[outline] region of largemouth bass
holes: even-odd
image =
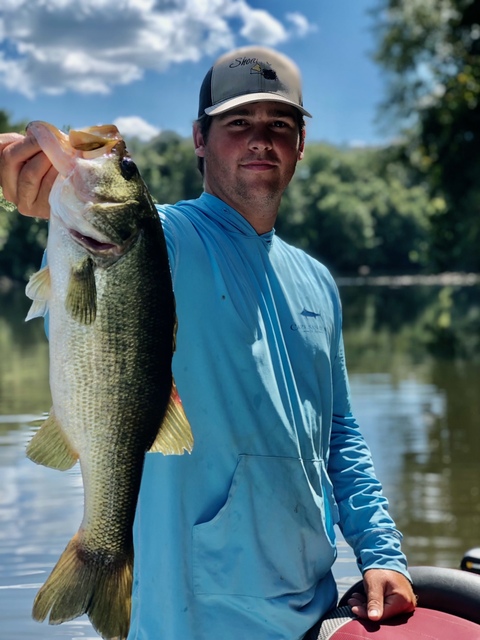
[[[133,557],[132,529],[145,454],[148,450],[177,455],[192,449],[193,438],[172,377],[171,362],[175,344],[176,316],[166,244],[158,213],[118,130],[112,125],[70,131],[68,135],[45,122],[32,122],[27,133],[34,136],[59,173],[50,195],[51,214],[47,252],[48,265],[32,277],[25,292],[34,301],[26,320],[49,313],[50,380],[52,408],[48,418],[29,443],[26,453],[34,462],[65,471],[79,460],[84,486],[84,517],[78,530],[34,600],[33,618],[57,624],[87,613],[96,631],[105,638],[127,638],[130,619]]]

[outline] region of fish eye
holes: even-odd
[[[122,175],[127,181],[131,179],[138,174],[138,170],[136,165],[130,157],[126,156],[121,159],[120,164],[120,168]]]

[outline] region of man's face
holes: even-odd
[[[222,199],[245,216],[245,207],[249,210],[257,205],[264,206],[270,203],[278,207],[282,193],[292,178],[297,162],[303,156],[303,140],[299,130],[298,119],[294,107],[277,102],[264,101],[240,106],[213,118],[206,143],[197,130],[195,137],[196,154],[205,159],[205,190]]]

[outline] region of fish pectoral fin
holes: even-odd
[[[48,310],[48,301],[50,297],[51,288],[50,271],[48,266],[45,266],[36,273],[32,275],[26,287],[25,293],[33,302],[27,315],[25,321],[28,321],[34,318],[45,316]]]
[[[73,318],[82,324],[88,325],[94,323],[96,316],[96,287],[93,261],[90,257],[86,257],[71,269],[65,305],[68,312]]]
[[[78,459],[78,454],[71,446],[52,410],[49,416],[28,444],[26,452],[29,459],[38,464],[61,470],[71,469]]]
[[[194,441],[192,431],[184,410],[174,380],[172,383],[172,390],[167,410],[158,434],[149,452],[159,452],[165,455],[181,455],[186,451],[191,454]]]

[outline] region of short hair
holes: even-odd
[[[213,120],[213,116],[209,116],[204,113],[195,121],[205,143],[207,142],[208,136],[211,126]],[[204,175],[204,157],[197,157],[197,167],[203,178]]]

